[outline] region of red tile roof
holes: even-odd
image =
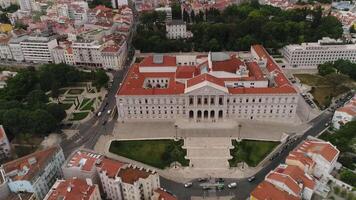
[[[155,189],[157,190],[153,191],[159,194],[158,200],[178,200],[178,198],[163,190],[159,188],[160,189]]]
[[[245,64],[239,59],[234,56],[230,56],[230,59],[222,61],[213,61],[212,64],[212,70],[215,71],[223,71],[233,73],[237,73],[235,72],[239,69],[240,65],[241,65]]]
[[[131,167],[127,167],[120,170],[118,175],[124,183],[132,184],[139,180],[140,178],[145,179],[151,175],[153,173],[149,172],[148,173],[145,169],[139,170],[141,169]]]
[[[0,125],[0,140],[2,140],[6,138],[7,137],[4,129],[2,125]]]
[[[286,175],[280,174],[282,173],[270,172],[266,177],[266,181],[268,181],[268,179],[282,183],[298,196],[301,194],[302,188],[300,187],[299,186],[297,182],[290,177]]]
[[[15,175],[10,177],[13,181],[20,180],[30,180],[38,174],[43,169],[57,152],[60,151],[60,146],[55,146],[57,147],[53,147],[43,150],[37,151],[33,153],[23,157],[14,160],[3,165],[5,173],[9,173],[15,170],[19,172],[26,168],[28,169],[28,172],[23,174],[24,175],[17,173]],[[29,162],[29,159],[33,159],[34,158],[36,162],[31,165]]]
[[[57,200],[61,199],[76,200],[88,200],[93,199],[93,197],[95,190],[96,186],[92,185],[88,185],[86,181],[81,179],[73,178],[75,179],[59,180],[53,185],[53,186],[47,195],[45,199],[46,200]]]
[[[177,79],[185,79],[194,77],[194,75],[197,75],[199,73],[197,68],[194,66],[178,66],[176,71],[176,75],[175,75]]]
[[[310,153],[319,154],[327,160],[327,161],[332,162],[339,154],[339,150],[330,143],[328,142],[321,141],[307,140],[300,145],[294,150],[305,153]]]
[[[291,151],[287,157],[286,159],[286,163],[290,165],[289,162],[289,161],[293,160],[298,161],[304,165],[305,166],[309,166],[307,167],[311,169],[315,166],[315,162],[309,157],[304,153],[296,151]]]
[[[97,167],[101,170],[99,171],[101,172],[105,171],[108,177],[110,178],[114,178],[118,173],[121,168],[127,164],[119,161],[118,161],[106,158],[104,158],[103,160],[102,158],[100,165]]]
[[[256,62],[246,62],[246,64],[250,74],[249,75],[249,76],[254,77],[255,80],[259,80],[264,79],[262,70],[260,68]]]
[[[297,182],[300,181],[303,185],[303,187],[306,187],[312,190],[314,190],[316,183],[314,179],[311,176],[307,175],[306,174],[303,170],[296,166],[288,165],[285,168],[280,166],[281,167],[277,167],[274,171],[287,175],[288,175],[292,178]]]
[[[78,150],[78,151],[74,153],[70,160],[68,162],[66,166],[67,168],[76,167],[80,168],[83,171],[89,171],[87,172],[94,170],[95,164],[102,156],[99,154],[98,154],[91,152],[82,150]]]
[[[188,80],[187,83],[187,87],[192,87],[190,86],[196,85],[202,82],[207,81],[223,87],[225,87],[225,85],[224,81],[209,74],[202,74],[200,75]]]
[[[149,56],[142,60],[142,62],[140,64],[141,67],[150,66],[174,66],[178,65],[176,63],[176,57],[172,56],[163,56],[163,62],[161,63],[154,63],[153,58],[153,56]]]
[[[270,183],[266,181],[263,181],[252,191],[251,195],[254,199],[261,200],[301,200],[301,198],[296,197],[276,188],[275,186]]]

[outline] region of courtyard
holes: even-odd
[[[190,161],[185,159],[186,154],[186,150],[182,149],[183,144],[183,140],[176,141],[172,140],[165,139],[163,140],[139,140],[117,141],[113,141],[110,145],[109,151],[112,153],[134,160],[141,162],[148,165],[162,169],[168,167],[175,161],[179,162],[183,166],[188,166]]]

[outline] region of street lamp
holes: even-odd
[[[241,135],[240,137],[241,132],[242,124],[239,124],[238,127],[238,140],[240,140],[240,139]]]

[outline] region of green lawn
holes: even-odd
[[[89,113],[90,112],[76,112],[78,113],[73,113],[73,118],[70,119],[70,121],[76,121],[84,119]]]
[[[80,108],[81,111],[87,110],[91,110],[95,101],[95,99],[88,99],[84,99],[81,105]],[[84,101],[85,100],[85,103]]]
[[[155,167],[162,169],[169,166],[173,161],[177,161],[184,166],[188,166],[190,162],[183,157],[186,155],[186,150],[181,148],[183,144],[183,140],[178,141],[176,142],[172,140],[135,140],[133,141],[114,141],[111,143],[109,151],[118,155],[126,157],[146,164]]]
[[[319,75],[309,74],[294,74],[294,76],[298,78],[301,82],[303,84],[305,84],[311,86],[316,86],[329,85],[328,81],[323,77]]]
[[[84,91],[84,89],[70,89],[68,92],[68,94],[75,95],[82,94]]]
[[[233,157],[229,162],[231,167],[236,167],[238,163],[243,161],[249,165],[250,166],[254,167],[258,165],[279,143],[279,142],[264,141],[242,140],[241,142],[237,142],[235,139],[233,142],[234,149],[230,150],[230,152]]]

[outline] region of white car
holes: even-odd
[[[110,108],[107,112],[107,114],[110,114],[111,112]]]
[[[102,112],[98,112],[97,115],[99,118],[101,116]]]
[[[193,184],[192,182],[188,182],[184,184],[184,187],[187,188],[191,187]]]
[[[231,188],[236,188],[237,187],[237,183],[235,182],[231,182],[233,183],[228,184],[228,188],[233,189]]]

